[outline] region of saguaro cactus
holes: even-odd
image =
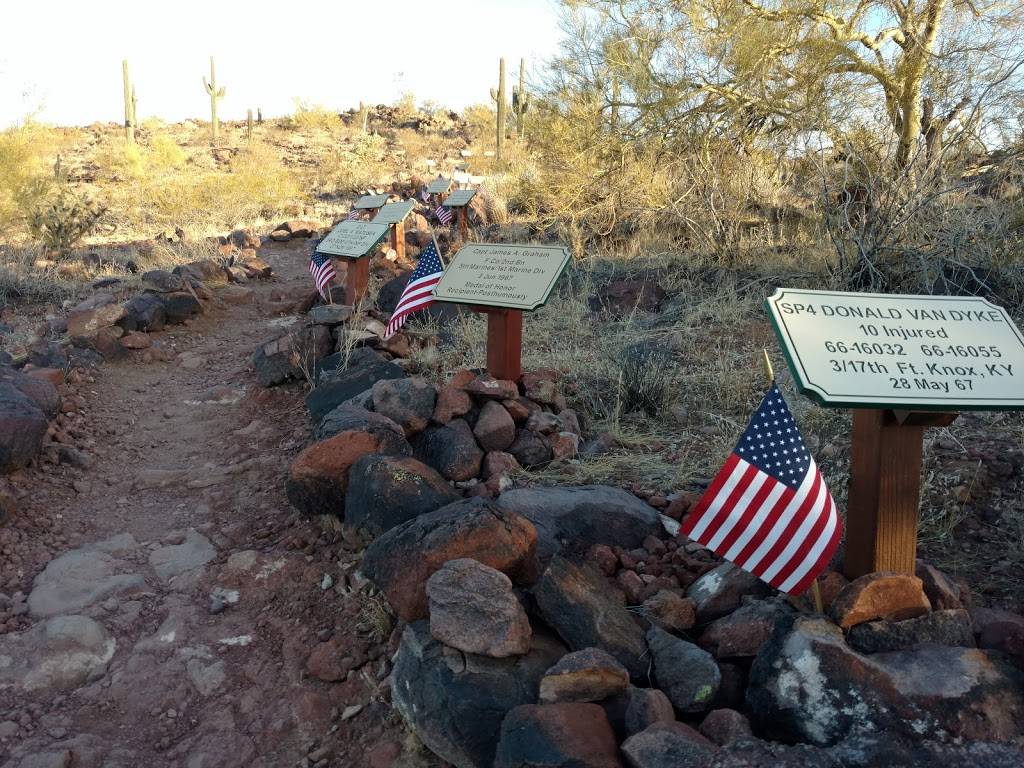
[[[505,132],[506,98],[506,65],[505,58],[501,56],[499,67],[499,86],[496,92],[493,88],[490,91],[492,99],[497,103],[496,159],[499,163],[502,161]]]
[[[525,115],[529,106],[529,97],[526,91],[525,76],[525,59],[521,59],[519,77],[519,85],[513,87],[512,104],[513,111],[516,116],[516,127],[519,138],[522,139],[525,135]]]
[[[130,81],[128,62],[125,58],[122,63],[124,106],[124,123],[126,140],[130,143],[134,143],[135,139],[136,115],[136,105],[135,90]]]
[[[246,136],[247,142],[251,144],[253,137],[253,114],[252,109],[247,109],[247,117]]]
[[[219,129],[219,124],[217,110],[217,102],[225,96],[225,87],[217,88],[215,72],[214,58],[210,56],[210,79],[208,83],[204,76],[203,81],[205,89],[210,96],[211,104],[211,125],[212,139],[215,143],[218,139]]]

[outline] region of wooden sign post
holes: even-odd
[[[824,406],[854,408],[844,571],[850,579],[875,571],[914,572],[915,566],[924,430],[950,425],[962,410],[1024,410],[1024,337],[1003,309],[977,297],[910,296],[781,289],[765,301],[784,353],[800,390]]]
[[[390,227],[391,243],[391,248],[394,249],[400,261],[405,261],[405,244],[404,221],[415,207],[415,203],[411,201],[402,201],[404,202],[389,203],[382,208],[373,219],[373,223],[383,224]]]
[[[454,257],[434,290],[436,300],[470,305],[474,310],[488,314],[487,371],[493,378],[517,381],[522,373],[522,312],[532,311],[546,303],[557,280],[572,258],[566,247],[513,244],[492,244],[472,243],[462,247]]]
[[[375,215],[381,207],[387,203],[388,199],[388,194],[376,194],[374,195],[366,195],[357,200],[353,206],[353,210],[365,210],[370,212],[371,218]]]
[[[339,223],[317,246],[317,252],[342,259],[347,262],[344,303],[354,307],[367,294],[369,271],[369,255],[386,235],[389,229],[387,225],[355,220],[347,220]]]
[[[436,197],[439,205],[444,205],[446,199],[455,183],[450,179],[446,179],[442,177],[438,177],[428,185],[427,190],[428,195]]]
[[[452,209],[456,209],[458,213],[460,233],[461,237],[464,243],[468,238],[468,206],[470,202],[475,196],[477,191],[473,189],[466,190],[455,190],[448,196],[445,205]]]

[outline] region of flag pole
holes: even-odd
[[[762,348],[763,356],[762,361],[768,381],[769,388],[775,384],[775,377],[773,367],[767,349]],[[820,614],[824,614],[823,602],[820,587],[816,576],[812,583],[812,593],[816,612]]]

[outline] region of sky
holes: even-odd
[[[154,116],[171,122],[191,118],[209,119],[210,102],[201,80],[209,75],[209,56],[215,56],[218,85],[227,89],[218,109],[221,119],[244,119],[247,109],[262,108],[265,117],[293,114],[297,100],[342,111],[359,103],[393,103],[405,91],[455,109],[490,101],[489,88],[497,86],[499,56],[506,56],[510,79],[518,76],[519,58],[526,58],[528,67],[538,66],[556,51],[559,38],[556,0],[383,0],[372,2],[293,0],[270,2],[259,0],[4,0],[4,40],[0,48],[0,127],[10,126],[36,111],[38,120],[55,125],[83,125],[95,122],[123,122],[121,60],[127,58],[137,94],[138,121]]]

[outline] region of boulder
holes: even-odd
[[[352,350],[346,361],[341,353],[329,356],[320,362],[317,369],[317,385],[306,397],[306,407],[314,424],[318,423],[325,415],[339,405],[371,388],[378,380],[405,378],[407,374],[402,368],[384,359],[371,349],[363,347]]]
[[[472,559],[464,558],[449,561],[431,575],[426,584],[426,592],[429,600],[430,630],[433,637],[449,646],[465,652],[497,658],[526,654],[530,648],[532,631],[526,612],[514,594],[511,580],[503,573]]]
[[[515,382],[508,380],[496,379],[486,374],[475,377],[463,385],[463,389],[471,395],[482,398],[501,400],[515,398],[520,394]]]
[[[657,722],[675,722],[674,708],[666,695],[658,689],[637,687],[631,685],[623,693],[602,702],[611,723],[620,741],[642,731]]]
[[[546,562],[555,554],[561,552],[573,555],[584,555],[594,544],[612,544],[628,549],[640,547],[645,537],[663,533],[657,511],[631,494],[620,489],[602,486],[578,486],[549,488],[517,489],[503,493],[498,502],[501,507],[526,517],[536,526],[538,533],[538,554],[542,562]]]
[[[73,338],[91,338],[101,329],[113,326],[125,317],[126,312],[122,305],[114,303],[108,303],[103,305],[90,308],[80,308],[81,305],[70,311],[67,317],[67,333]]]
[[[974,607],[970,612],[979,647],[1004,652],[1016,659],[1018,666],[1024,667],[1024,616],[1007,611]]]
[[[516,581],[530,580],[535,574],[536,529],[527,519],[500,509],[478,497],[453,503],[387,531],[367,548],[362,565],[363,572],[385,594],[396,613],[407,622],[427,616],[428,610],[426,582],[434,572],[451,559],[471,558],[502,572]]]
[[[696,621],[695,604],[692,599],[682,597],[677,593],[662,589],[642,602],[645,615],[657,625],[670,632],[681,633],[693,627]]]
[[[603,576],[590,566],[578,566],[557,555],[551,561],[534,590],[534,595],[543,618],[564,640],[574,650],[596,647],[606,651],[625,667],[634,681],[643,681],[647,676],[649,665],[643,631],[625,608],[624,597],[620,591],[610,586]]]
[[[951,578],[936,568],[920,560],[916,560],[915,575],[921,579],[924,591],[933,610],[959,609],[966,607],[961,600],[959,587]]]
[[[121,323],[122,327],[127,331],[153,332],[162,330],[166,323],[166,314],[163,302],[157,297],[148,293],[143,293],[126,302],[124,306],[126,314]]]
[[[61,405],[61,398],[53,382],[42,376],[35,376],[30,372],[24,372],[6,368],[0,368],[0,383],[6,383],[11,385],[31,402],[48,419],[52,419],[59,413]]]
[[[312,325],[323,325],[331,327],[340,325],[348,321],[353,316],[353,307],[347,305],[337,304],[327,304],[313,307],[307,314],[306,323]]]
[[[0,380],[0,474],[8,473],[26,466],[40,452],[48,427],[48,420],[44,413],[23,393],[10,382]]]
[[[759,600],[747,603],[732,613],[718,619],[709,625],[699,639],[699,644],[718,658],[753,658],[771,635],[777,622],[793,613],[785,603],[771,600]]]
[[[145,582],[141,575],[120,572],[126,564],[104,552],[88,547],[81,547],[63,553],[49,562],[44,570],[35,577],[27,602],[30,615],[34,618],[48,618],[56,615],[78,613],[112,596],[145,588]]]
[[[472,431],[483,451],[504,451],[515,439],[516,427],[512,418],[504,407],[497,401],[489,400],[483,406]]]
[[[378,437],[386,447],[385,453],[391,455],[409,455],[410,448],[406,440],[402,428],[387,417],[347,401],[329,412],[318,424],[314,430],[314,440],[326,439],[342,432],[354,430],[368,432]]]
[[[714,743],[720,746],[725,746],[737,741],[750,740],[754,738],[749,720],[746,716],[732,709],[717,709],[708,713],[702,722],[699,728],[700,733]]]
[[[654,676],[658,688],[664,691],[677,710],[686,713],[697,713],[709,709],[718,691],[722,678],[721,673],[713,657],[706,651],[691,643],[676,637],[657,627],[652,627],[647,634],[647,641],[653,662]]]
[[[286,484],[287,496],[292,505],[307,515],[331,514],[343,519],[349,471],[352,465],[364,455],[384,453],[389,445],[375,434],[357,430],[346,430],[309,446],[298,455],[291,466]],[[412,451],[406,445],[406,454]]]
[[[864,622],[852,627],[847,634],[847,643],[856,651],[867,654],[908,649],[925,643],[972,648],[976,646],[971,619],[967,611],[960,609],[934,611],[918,618],[895,622],[881,621]]]
[[[37,623],[23,632],[0,635],[0,659],[5,660],[0,666],[0,690],[5,690],[5,696],[13,696],[15,701],[24,701],[27,694],[41,694],[50,700],[59,692],[73,689],[102,676],[116,649],[116,641],[101,624],[86,616],[69,615],[52,617]]]
[[[372,386],[374,411],[390,418],[404,429],[406,436],[412,436],[424,430],[433,415],[436,401],[436,392],[433,386],[420,378],[406,378],[404,379],[386,379],[378,381]]]
[[[473,404],[471,399],[465,391],[450,385],[446,385],[439,388],[434,412],[432,417],[435,422],[442,425],[467,414],[472,410]]]
[[[351,467],[345,499],[345,522],[361,529],[373,538],[399,525],[459,499],[461,495],[432,468],[409,456],[372,454],[361,457]],[[394,451],[397,443],[383,440],[389,451]]]
[[[60,342],[50,342],[40,341],[28,350],[28,363],[37,368],[47,368],[63,370],[67,367],[68,359],[63,346]]]
[[[518,429],[514,440],[511,445],[507,447],[507,452],[514,456],[521,465],[528,468],[533,467],[539,467],[549,462],[552,457],[551,447],[538,433],[525,429]]]
[[[453,481],[465,481],[475,478],[479,475],[484,454],[474,439],[473,433],[467,422],[462,419],[455,419],[445,425],[429,427],[414,440],[415,454],[417,458],[436,469],[446,478]]]
[[[998,741],[1014,738],[1024,727],[1024,674],[998,655],[975,649],[926,645],[913,650],[863,655],[846,646],[841,629],[822,617],[797,617],[791,626],[781,623],[759,653],[751,670],[746,702],[754,724],[771,738],[789,742],[798,741],[831,746],[851,734],[864,730],[877,730],[918,739],[954,737]]]
[[[691,727],[681,722],[655,723],[642,732],[628,738],[622,745],[622,752],[629,768],[705,768],[711,765],[717,749],[713,743]]]
[[[144,288],[148,291],[156,293],[169,293],[183,291],[187,290],[185,286],[185,282],[180,274],[176,274],[163,270],[151,270],[142,274],[141,278]]]
[[[486,479],[496,475],[509,474],[522,469],[515,458],[510,454],[502,452],[490,452],[485,455],[482,466],[482,477]]]
[[[737,609],[746,595],[760,597],[768,594],[772,589],[755,576],[728,562],[725,562],[704,574],[690,585],[687,591],[687,596],[694,600],[699,621],[706,622],[715,620]]]
[[[422,742],[433,752],[458,768],[492,768],[503,719],[513,707],[536,702],[540,677],[566,651],[559,643],[544,635],[535,635],[530,650],[526,655],[499,659],[463,653],[447,646],[431,637],[427,621],[418,621],[405,628],[395,659],[391,688],[394,707]]]
[[[616,740],[604,710],[598,705],[589,703],[557,703],[546,705],[527,704],[515,707],[506,716],[501,727],[501,735],[493,768],[623,768]]]
[[[318,231],[318,225],[314,222],[306,220],[289,220],[278,226],[276,230],[286,230],[293,238],[307,238],[315,236]]]
[[[599,702],[625,692],[629,684],[629,672],[608,653],[598,648],[589,648],[567,654],[553,667],[547,671],[540,682],[540,703],[569,702]]]
[[[181,324],[194,316],[202,313],[203,309],[202,305],[194,294],[188,291],[159,294],[159,298],[163,306],[167,324]]]
[[[853,581],[842,590],[833,601],[830,611],[831,616],[840,627],[847,629],[861,623],[878,619],[897,621],[922,616],[932,608],[924,592],[922,579],[906,574],[879,572],[865,575]]]
[[[292,380],[309,380],[317,362],[330,354],[334,344],[329,329],[323,326],[296,327],[267,342],[260,344],[253,353],[251,360],[258,382],[265,387],[270,387]]]

